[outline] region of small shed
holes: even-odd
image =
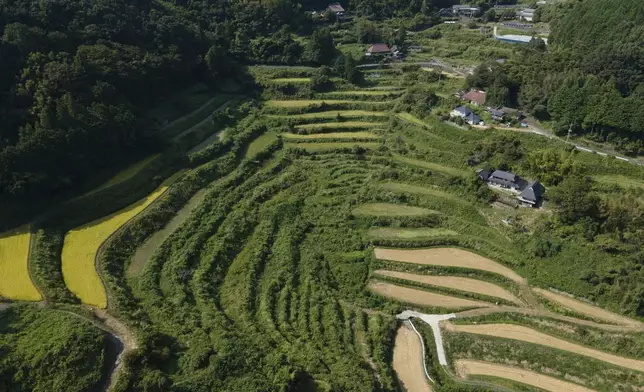
[[[327,10],[334,13],[342,15],[345,11],[345,9],[338,3],[333,3],[328,5]]]
[[[391,53],[391,49],[390,48],[387,44],[381,43],[375,43],[377,44],[372,44],[367,50],[367,55],[383,55]]]

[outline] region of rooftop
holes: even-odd
[[[333,12],[345,12],[344,8],[338,3],[331,3],[333,4],[329,4],[328,9]]]
[[[508,181],[515,181],[517,177],[517,175],[513,173],[500,170],[495,170],[492,174],[491,176],[494,177],[502,179]]]
[[[377,44],[372,44],[368,49],[369,54],[370,53],[387,53],[391,50],[387,44],[381,43],[375,43]]]
[[[481,105],[485,103],[486,98],[486,94],[484,91],[476,90],[471,90],[462,97],[463,100],[476,102],[477,103]]]

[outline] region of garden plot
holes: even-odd
[[[537,387],[547,391],[558,392],[564,391],[569,392],[594,392],[594,390],[575,384],[537,373],[518,368],[495,364],[481,361],[469,360],[459,360],[455,362],[455,367],[459,376],[466,378],[471,375],[474,376],[485,376],[498,377]]]
[[[492,324],[470,325],[459,325],[447,323],[446,326],[447,330],[459,333],[468,333],[521,341],[553,348],[554,349],[566,351],[598,360],[604,362],[630,369],[644,372],[644,361],[614,355],[573,343],[542,333],[530,328],[512,324]]]
[[[481,270],[501,275],[513,281],[524,285],[526,280],[510,269],[496,262],[471,252],[456,248],[403,249],[395,249],[375,248],[375,254],[376,258],[386,260],[401,262],[450,267],[454,267]]]
[[[315,141],[329,139],[348,139],[371,140],[376,140],[381,138],[377,135],[370,132],[334,132],[332,133],[304,134],[283,133],[282,137],[287,140],[298,141]]]
[[[398,329],[394,343],[393,354],[393,368],[404,390],[408,392],[433,392],[425,375],[425,371],[423,365],[423,354],[421,342],[419,337],[408,325],[401,325]]]
[[[397,204],[383,203],[371,203],[359,206],[353,210],[353,214],[357,216],[416,216],[439,215],[441,214],[436,211],[424,208]]]
[[[579,313],[600,320],[612,323],[636,327],[641,327],[644,325],[641,322],[625,317],[616,314],[600,308],[569,297],[568,296],[537,288],[532,288],[535,292],[551,301],[555,302],[560,305]]]
[[[422,290],[405,287],[379,281],[373,281],[369,283],[368,289],[372,292],[401,302],[430,307],[452,309],[472,308],[481,307],[489,307],[493,305],[485,302],[465,299],[446,295],[438,294]]]
[[[28,267],[28,262],[30,242],[31,235],[27,227],[23,227],[14,231],[2,234],[0,234],[0,297],[16,300],[37,301],[41,299],[41,295],[30,278]]]
[[[101,308],[107,308],[107,297],[105,289],[96,269],[95,260],[100,247],[115,232],[122,226],[146,208],[166,191],[170,184],[183,172],[178,172],[164,182],[149,196],[135,204],[106,217],[70,231],[65,237],[61,258],[62,262],[62,271],[65,282],[70,291],[76,295],[83,303]]]
[[[421,275],[403,272],[384,270],[378,270],[373,273],[381,276],[385,276],[393,278],[406,280],[419,283],[469,292],[503,299],[521,305],[521,301],[508,291],[497,285],[474,279],[450,276],[441,276]]]

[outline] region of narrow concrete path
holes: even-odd
[[[431,327],[433,332],[439,364],[446,367],[448,364],[445,352],[440,326],[440,322],[456,318],[454,313],[449,314],[433,315],[425,314],[410,310],[406,310],[395,317],[398,319],[403,320],[408,320],[413,317],[421,319]]]

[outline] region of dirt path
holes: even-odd
[[[423,366],[423,354],[421,342],[419,338],[413,330],[407,324],[403,324],[399,328],[396,335],[393,351],[393,368],[397,376],[404,391],[411,392],[433,392],[425,375],[425,370]]]
[[[421,275],[395,271],[383,270],[378,270],[373,273],[380,275],[436,286],[449,288],[490,296],[500,298],[521,305],[521,301],[509,292],[499,286],[480,280],[450,276],[439,276]]]
[[[424,306],[452,309],[478,307],[490,307],[492,304],[480,301],[471,300],[428,292],[422,290],[405,287],[378,281],[372,281],[369,285],[369,290],[380,295],[398,300],[402,302],[411,303]]]
[[[460,333],[466,333],[497,337],[521,341],[553,348],[592,358],[608,363],[626,368],[644,372],[644,361],[622,357],[600,351],[573,343],[542,333],[530,328],[511,324],[492,324],[470,325],[457,325],[445,322],[445,326],[448,331]]]
[[[565,307],[593,318],[613,323],[629,326],[636,328],[644,329],[644,323],[616,314],[600,308],[572,298],[565,295],[542,289],[537,288],[533,288],[533,291],[544,297]]]
[[[510,269],[496,262],[471,252],[456,248],[403,249],[395,249],[375,248],[375,254],[376,258],[386,260],[401,262],[451,267],[456,267],[482,270],[498,274],[520,284],[526,284],[526,280]]]
[[[455,367],[459,376],[466,378],[470,375],[478,375],[498,377],[537,387],[547,391],[558,392],[564,391],[569,392],[594,392],[594,390],[575,384],[537,373],[518,368],[478,361],[470,360],[459,360],[455,362]]]

